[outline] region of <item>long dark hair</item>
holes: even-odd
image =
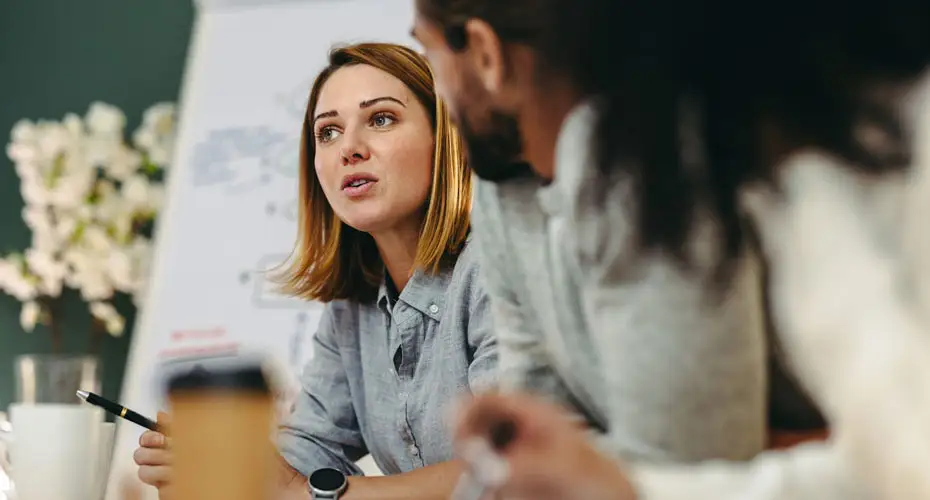
[[[595,147],[598,166],[605,172],[626,174],[634,182],[638,217],[638,243],[642,250],[661,250],[688,266],[687,243],[698,208],[711,211],[722,229],[723,265],[739,254],[749,240],[736,201],[740,187],[751,180],[772,180],[773,170],[782,158],[803,147],[817,147],[871,173],[897,169],[907,164],[907,138],[894,102],[873,90],[910,82],[930,63],[930,0],[874,0],[866,3],[841,0],[783,0],[763,3],[731,0],[417,0],[420,11],[450,31],[470,17],[484,18],[498,33],[503,42],[530,45],[546,70],[567,77],[583,95],[600,98]],[[856,135],[864,124],[880,132],[894,148],[871,149]]]
[[[772,181],[773,170],[786,155],[811,146],[836,156],[865,171],[876,173],[902,168],[909,163],[906,131],[902,126],[894,94],[879,91],[911,82],[930,64],[930,3],[926,0],[894,0],[852,3],[838,0],[789,0],[761,3],[738,0],[645,0],[641,1],[583,0],[558,3],[559,38],[540,48],[553,69],[569,74],[583,93],[600,96],[601,112],[596,128],[598,165],[605,171],[625,170],[637,185],[640,245],[644,248],[663,249],[686,261],[684,249],[697,204],[710,208],[723,229],[725,260],[738,254],[747,241],[737,202],[739,187],[752,180]],[[859,135],[864,126],[879,132],[892,147],[870,148]]]

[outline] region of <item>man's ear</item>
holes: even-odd
[[[485,21],[478,19],[470,19],[464,27],[468,43],[468,53],[479,80],[487,92],[493,95],[499,93],[503,87],[506,70],[505,64],[506,59],[503,52],[503,44],[494,29]]]

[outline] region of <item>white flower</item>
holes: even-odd
[[[125,201],[123,201],[124,209],[117,214],[117,216],[110,221],[110,227],[112,231],[112,236],[114,241],[122,243],[131,239],[133,227],[134,214],[125,205]]]
[[[40,166],[33,162],[29,161],[20,161],[15,163],[15,169],[22,182],[37,182],[41,181],[42,172]]]
[[[84,137],[84,150],[85,160],[88,164],[96,167],[105,166],[116,156],[122,144],[122,138],[118,135],[93,135]]]
[[[33,299],[38,296],[38,291],[36,286],[25,276],[21,275],[18,280],[9,283],[8,293],[20,301],[25,301]]]
[[[60,279],[44,279],[40,282],[40,286],[39,288],[43,295],[54,298],[60,296],[64,285],[64,280],[63,277]]]
[[[110,320],[105,322],[105,327],[107,331],[111,336],[116,337],[120,337],[124,333],[125,327],[125,319],[120,315]]]
[[[90,266],[93,259],[91,254],[85,249],[78,247],[71,247],[62,252],[62,261],[68,265],[71,272],[66,277],[66,283],[72,287],[77,287],[78,283],[74,277],[78,272]]]
[[[73,144],[73,139],[67,129],[59,123],[47,121],[40,121],[38,127],[38,134],[36,138],[36,145],[40,160],[49,161],[53,161]]]
[[[68,276],[69,285],[79,289],[82,297],[85,301],[106,300],[112,298],[114,292],[113,288],[107,279],[103,266],[96,263],[77,270]]]
[[[112,105],[100,101],[92,103],[85,117],[86,124],[90,133],[107,136],[118,135],[122,135],[126,122],[125,114],[118,108]]]
[[[149,191],[150,181],[144,175],[133,175],[122,184],[121,189],[122,196],[124,197],[130,206],[138,208],[148,207],[149,198]]]
[[[93,209],[93,216],[102,223],[107,224],[113,221],[125,211],[124,204],[119,192],[112,182],[105,180],[101,180],[97,182],[96,193],[96,203]]]
[[[170,161],[175,138],[175,106],[169,103],[159,103],[145,111],[141,126],[133,134],[134,146],[126,143],[124,136],[126,117],[121,110],[109,104],[94,102],[83,118],[70,112],[59,121],[19,121],[14,126],[6,150],[20,179],[20,191],[25,204],[21,216],[31,231],[32,245],[23,255],[15,254],[0,261],[0,289],[24,303],[20,319],[24,329],[33,329],[47,315],[38,299],[59,296],[65,286],[78,290],[84,300],[91,304],[92,312],[114,336],[121,334],[125,327],[125,320],[108,302],[116,291],[130,294],[137,305],[142,303],[148,287],[152,248],[150,242],[138,233],[135,222],[155,217],[165,204],[164,184],[148,179],[149,172],[140,172],[144,159],[157,167],[164,167]]]
[[[119,248],[111,252],[108,256],[106,266],[108,276],[115,289],[122,291],[131,293],[134,282],[133,277],[133,262],[127,248]]]
[[[54,225],[49,211],[46,207],[32,206],[26,206],[23,210],[23,218],[28,227],[32,229],[32,244],[33,248],[51,253],[56,252],[67,241],[74,229],[67,215],[61,214]]]
[[[154,248],[150,241],[142,237],[137,237],[129,247],[129,253],[132,263],[132,282],[131,289],[127,291],[132,294],[134,303],[137,307],[141,307],[147,296],[148,289],[154,252]]]
[[[110,303],[95,301],[90,304],[90,311],[93,316],[102,322],[110,335],[115,336],[121,336],[125,327],[125,320],[114,307]]]
[[[76,232],[79,222],[76,212],[68,212],[62,211],[57,214],[57,223],[54,229],[55,235],[62,243],[68,242]]]
[[[84,203],[88,195],[89,191],[85,183],[75,179],[75,182],[61,182],[55,189],[50,191],[48,199],[50,205],[62,210],[67,210],[74,209]]]
[[[44,295],[55,297],[60,295],[65,277],[68,273],[68,269],[65,263],[55,258],[51,253],[31,248],[26,251],[25,258],[31,272],[38,277],[40,281],[39,286]]]
[[[176,108],[174,104],[165,102],[153,105],[144,112],[142,123],[132,136],[134,144],[148,153],[149,160],[156,165],[164,167],[170,163],[174,147],[175,136]]]
[[[36,126],[31,120],[25,119],[21,119],[15,123],[11,131],[11,140],[15,143],[23,143],[32,142],[35,140],[36,130]]]
[[[14,126],[11,132],[11,141],[7,146],[6,151],[9,158],[16,164],[23,163],[34,163],[40,160],[40,153],[38,147],[39,125],[29,120],[24,119],[17,122]]]
[[[26,205],[22,210],[22,217],[27,226],[34,231],[37,230],[42,231],[51,230],[52,223],[49,212],[43,207],[32,205]]]
[[[51,204],[60,209],[70,210],[84,204],[89,196],[97,178],[97,171],[93,166],[76,157],[71,157],[65,163],[66,167],[56,180],[49,197]]]
[[[31,243],[32,248],[44,251],[52,252],[56,252],[60,250],[63,242],[56,234],[54,230],[49,229],[47,230],[33,230]]]
[[[15,164],[26,163],[31,163],[36,161],[38,157],[37,150],[33,144],[18,143],[14,142],[7,145],[6,151],[7,155]]]
[[[122,143],[112,151],[112,154],[104,165],[104,171],[108,177],[118,181],[124,181],[131,175],[136,172],[142,164],[142,155],[137,151],[127,147]]]
[[[24,303],[21,309],[20,316],[20,324],[24,331],[30,332],[33,331],[40,317],[41,309],[38,303],[30,300]]]
[[[94,216],[94,210],[92,206],[88,204],[84,204],[75,208],[69,212],[76,220],[81,221],[87,221],[91,220]]]
[[[22,259],[18,256],[5,259],[0,259],[0,288],[20,301],[23,302],[31,300],[37,296],[37,291],[36,284],[22,271]]]
[[[91,224],[86,226],[83,232],[82,241],[91,251],[100,254],[105,254],[111,250],[114,243],[108,234],[105,228],[99,225]]]
[[[73,138],[81,138],[84,134],[84,124],[81,117],[73,113],[67,113],[63,119],[62,124],[64,127]]]
[[[83,298],[88,301],[97,300],[103,300],[111,298],[114,292],[112,285],[107,277],[106,263],[101,257],[105,253],[95,252],[93,249],[86,247],[70,248],[64,252],[62,258],[69,266],[70,271],[65,278],[65,282],[68,286],[79,290]]]
[[[8,292],[8,283],[11,283],[14,279],[18,279],[21,274],[21,261],[12,256],[5,258],[0,258],[0,289]]]
[[[115,185],[112,181],[105,179],[101,179],[96,182],[95,190],[98,197],[98,200],[111,199],[118,193],[118,191]]]
[[[45,206],[51,203],[51,192],[40,178],[23,178],[21,182],[20,189],[21,194],[24,201],[27,205],[40,206]]]

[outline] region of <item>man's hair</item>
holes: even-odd
[[[582,96],[598,98],[599,117],[595,126],[594,158],[603,172],[626,176],[633,182],[637,208],[638,245],[643,249],[666,251],[688,265],[687,244],[697,209],[709,209],[718,220],[724,236],[724,262],[739,254],[747,240],[736,201],[739,188],[753,179],[772,180],[773,170],[785,156],[803,147],[817,147],[874,173],[906,165],[906,134],[891,100],[878,99],[871,90],[882,84],[898,85],[913,80],[930,64],[930,0],[887,0],[855,3],[842,0],[785,0],[763,3],[740,0],[546,0],[538,4],[529,0],[417,0],[421,13],[447,31],[471,17],[481,17],[497,31],[503,43],[525,43],[535,50],[541,64],[572,84]],[[881,152],[869,149],[856,134],[863,124],[876,127],[900,147]],[[528,27],[537,30],[530,36],[521,31]],[[510,36],[511,28],[522,36]]]
[[[519,43],[533,47],[537,47],[546,31],[552,24],[546,15],[554,10],[554,5],[558,0],[512,0],[508,1],[480,0],[416,0],[418,13],[442,29],[451,48],[457,50],[465,48],[467,44],[464,29],[466,22],[471,19],[480,19],[492,27],[499,38],[505,43]]]
[[[374,300],[383,278],[384,268],[373,238],[344,224],[336,215],[325,196],[314,169],[315,144],[311,120],[322,88],[331,76],[341,68],[357,65],[367,65],[389,73],[403,82],[426,109],[431,120],[435,142],[432,184],[415,259],[415,266],[433,274],[452,262],[465,243],[469,230],[472,193],[472,176],[466,164],[464,145],[453,126],[446,105],[435,95],[433,75],[426,59],[408,47],[384,43],[364,43],[332,49],[328,66],[320,72],[312,86],[303,123],[300,151],[298,226],[298,239],[286,269],[280,277],[285,292],[306,299],[326,302],[339,299],[347,299],[363,302]]]

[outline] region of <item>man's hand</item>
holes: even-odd
[[[495,483],[495,493],[504,498],[548,500],[635,500],[635,493],[626,475],[619,465],[599,454],[587,440],[584,429],[561,408],[530,396],[482,396],[465,403],[458,415],[454,436],[457,448],[466,455],[476,442],[490,443],[495,440],[495,430],[502,421],[513,425],[512,431],[496,453],[502,462],[493,470],[484,470],[482,476],[491,478]],[[494,460],[465,456],[475,469],[486,469]]]

